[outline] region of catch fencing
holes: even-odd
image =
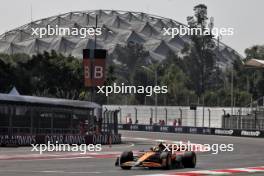
[[[143,106],[137,105],[139,106],[125,105],[104,105],[102,110],[119,110],[118,117],[118,124],[125,124],[129,123],[136,124],[143,124],[147,125],[151,124],[151,120],[153,125],[160,124],[162,121],[164,125],[173,126],[181,126],[200,127],[223,128],[224,122],[223,117],[228,116],[235,115],[233,116],[240,115],[246,115],[250,112],[250,108],[246,108],[234,107],[235,108],[227,107],[207,107],[197,106],[195,110],[191,110],[189,106]]]

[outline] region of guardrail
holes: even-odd
[[[196,134],[215,135],[235,136],[246,137],[264,137],[264,131],[256,130],[250,130],[230,129],[214,128],[202,127],[198,127],[178,126],[165,126],[153,125],[133,124],[119,124],[118,127],[121,130],[140,131],[158,132],[175,133],[185,133]]]

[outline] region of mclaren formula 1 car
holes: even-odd
[[[172,150],[164,150],[164,147],[165,148],[163,144],[159,144],[158,146],[152,148],[148,151],[145,151],[139,152],[137,156],[134,156],[132,151],[127,151],[122,153],[116,160],[115,165],[119,166],[123,169],[128,170],[132,168],[133,167],[137,167],[158,168],[166,169],[179,168],[195,168],[196,164],[196,156],[195,152],[190,151],[180,152],[172,152]]]

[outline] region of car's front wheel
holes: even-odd
[[[133,152],[131,151],[125,151],[127,152],[123,152],[120,157],[119,159],[120,167],[125,170],[127,170],[131,169],[131,166],[122,166],[122,164],[129,161],[133,161]]]
[[[170,153],[166,152],[162,152],[160,156],[161,162],[161,167],[164,169],[171,169],[172,165],[172,161]]]

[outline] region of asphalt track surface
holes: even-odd
[[[118,145],[114,145],[110,148],[109,146],[104,146],[102,153],[106,152],[111,155],[103,155],[100,157],[78,157],[74,155],[73,157],[63,157],[65,153],[60,153],[61,157],[54,158],[50,157],[44,158],[33,158],[31,157],[30,147],[10,148],[0,148],[0,176],[80,176],[87,176],[91,175],[106,176],[113,176],[146,175],[162,174],[167,173],[184,172],[192,170],[207,170],[216,169],[239,168],[264,166],[264,139],[258,138],[232,137],[189,134],[180,134],[166,133],[119,131],[122,133],[124,144]],[[210,152],[202,152],[198,153],[197,162],[197,167],[194,169],[176,169],[167,171],[156,169],[137,168],[127,171],[114,166],[116,153],[121,151],[128,150],[138,151],[143,149],[147,150],[153,145],[157,144],[157,139],[176,141],[191,141],[192,143],[207,144],[234,144],[234,152],[220,152],[215,155]],[[264,175],[264,173],[245,173],[243,174],[235,174],[238,175]],[[10,156],[12,159],[1,159],[1,156]],[[20,155],[26,156],[24,158],[15,158]]]

